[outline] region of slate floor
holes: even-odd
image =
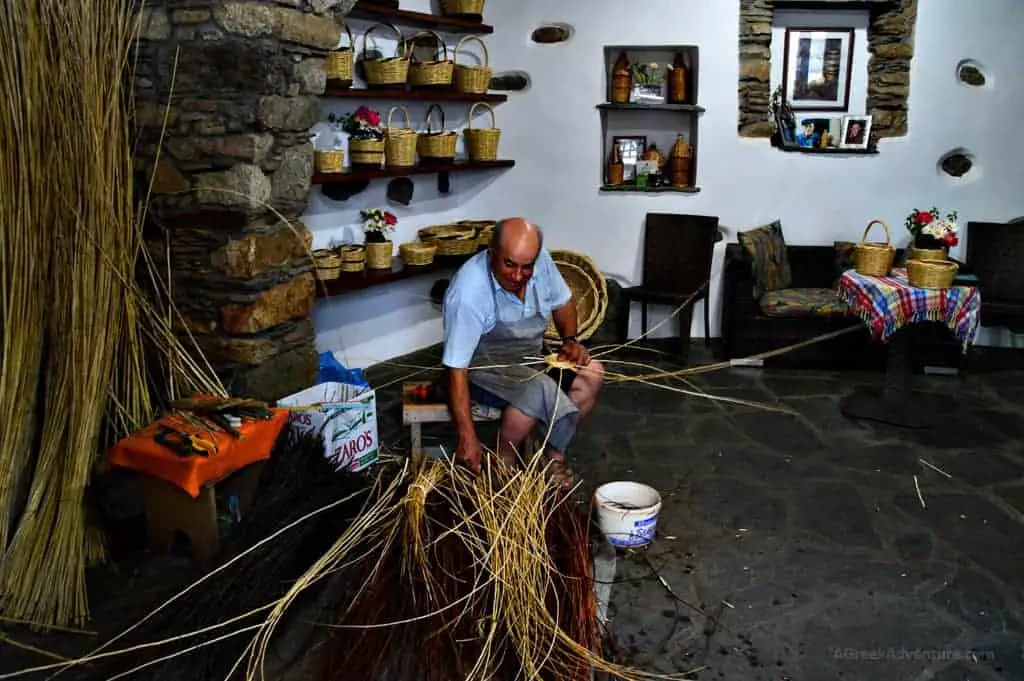
[[[911,431],[847,420],[839,413],[839,398],[858,385],[880,384],[881,374],[729,369],[694,377],[693,384],[716,395],[738,397],[792,410],[792,415],[690,397],[658,387],[628,383],[609,384],[591,421],[583,426],[569,452],[588,489],[607,481],[627,478],[655,486],[664,497],[657,540],[647,551],[621,557],[612,593],[611,628],[623,659],[661,673],[700,669],[693,679],[843,680],[1024,680],[1024,371],[970,372],[958,377],[915,377],[915,387],[949,397],[949,413],[941,430]],[[401,424],[397,382],[379,391],[381,440],[397,450],[408,446]],[[371,381],[380,387],[412,370],[388,365],[370,370]],[[653,362],[672,369],[678,366],[648,353],[614,354],[615,360]],[[437,351],[425,351],[397,361],[422,367],[437,363]],[[425,430],[425,435],[452,442],[444,426]],[[711,361],[696,347],[689,365]],[[625,364],[609,364],[611,370],[637,372]]]

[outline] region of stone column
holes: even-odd
[[[739,114],[738,129],[741,137],[771,137],[773,124],[768,119],[770,96],[771,34],[773,15],[773,0],[742,0],[740,6],[739,51]]]
[[[277,3],[248,0],[149,0],[145,5],[136,72],[136,124],[140,139],[137,169],[143,190],[152,178],[150,234],[169,245],[171,296],[189,328],[233,395],[273,400],[307,386],[315,379],[317,360],[311,314],[314,298],[314,279],[308,253],[312,236],[297,218],[305,211],[312,174],[312,148],[308,132],[318,119],[318,97],[325,91],[324,54],[338,44],[341,28],[331,15],[340,3],[327,0],[281,0]]]
[[[917,0],[896,0],[880,10],[873,11],[868,33],[869,60],[868,69],[867,113],[872,116],[872,136],[880,138],[905,136],[907,132],[907,118],[911,60],[914,52],[913,39],[917,13]]]

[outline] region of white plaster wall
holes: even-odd
[[[870,219],[882,218],[891,225],[900,246],[908,240],[902,222],[913,207],[957,208],[963,220],[1003,221],[1024,213],[1024,201],[1016,178],[1024,142],[1012,124],[1024,104],[1024,92],[1013,79],[1024,52],[1017,34],[1024,21],[1024,1],[988,0],[977,5],[956,0],[920,1],[907,137],[881,140],[879,156],[817,156],[778,152],[762,139],[742,139],[737,136],[738,1],[654,0],[633,4],[607,0],[490,0],[484,12],[497,31],[486,39],[495,70],[525,69],[532,75],[532,88],[495,107],[502,134],[500,155],[516,159],[517,167],[477,185],[473,175],[453,176],[453,195],[424,204],[417,200],[400,214],[404,228],[462,217],[524,215],[545,227],[548,245],[585,251],[610,275],[629,285],[640,276],[640,241],[645,213],[657,211],[718,215],[730,242],[738,231],[780,218],[789,243],[810,244],[856,239]],[[699,194],[603,194],[596,190],[602,159],[600,118],[595,106],[605,98],[604,44],[698,44],[701,68],[698,103],[707,108],[700,126]],[[385,358],[439,341],[438,315],[416,300],[429,288],[429,281],[386,287],[317,306],[317,329],[324,346],[369,360]],[[312,203],[317,240],[355,220],[359,197],[342,206]],[[936,164],[943,152],[963,146],[976,155],[976,169],[963,181],[939,174]],[[549,20],[574,25],[575,36],[568,44],[540,45],[530,42],[530,31]],[[989,86],[969,89],[956,81],[955,64],[966,57],[984,64]],[[724,243],[719,245],[712,287],[712,330],[717,334],[719,270]],[[863,86],[855,78],[851,112],[863,112]],[[703,335],[700,309],[694,311],[693,335]],[[982,342],[1009,341],[986,329]],[[671,321],[661,329],[666,336],[678,333]],[[418,9],[419,2],[403,0],[403,8]],[[420,193],[430,179],[416,184]]]

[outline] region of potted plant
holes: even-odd
[[[949,248],[959,244],[957,223],[958,215],[956,211],[950,211],[943,218],[937,208],[933,208],[927,211],[915,209],[909,214],[906,220],[906,226],[913,238],[909,258],[920,259],[947,259]]]
[[[380,113],[365,106],[361,106],[355,111],[346,115],[342,120],[342,128],[349,136],[349,145],[351,164],[354,168],[380,168],[383,161],[385,145],[384,140],[384,130],[381,124],[381,118]]]
[[[631,101],[635,103],[664,104],[665,100],[664,84],[665,80],[665,72],[670,65],[665,69],[656,62],[635,64],[631,67],[633,72]]]
[[[362,210],[360,214],[364,224],[367,267],[371,269],[390,269],[392,264],[393,244],[388,238],[389,233],[394,231],[397,221],[397,217],[388,211],[374,208]]]

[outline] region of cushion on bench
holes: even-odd
[[[761,298],[759,302],[762,311],[766,316],[783,317],[814,316],[843,316],[849,313],[847,306],[839,300],[836,290],[827,288],[787,288],[767,292]]]

